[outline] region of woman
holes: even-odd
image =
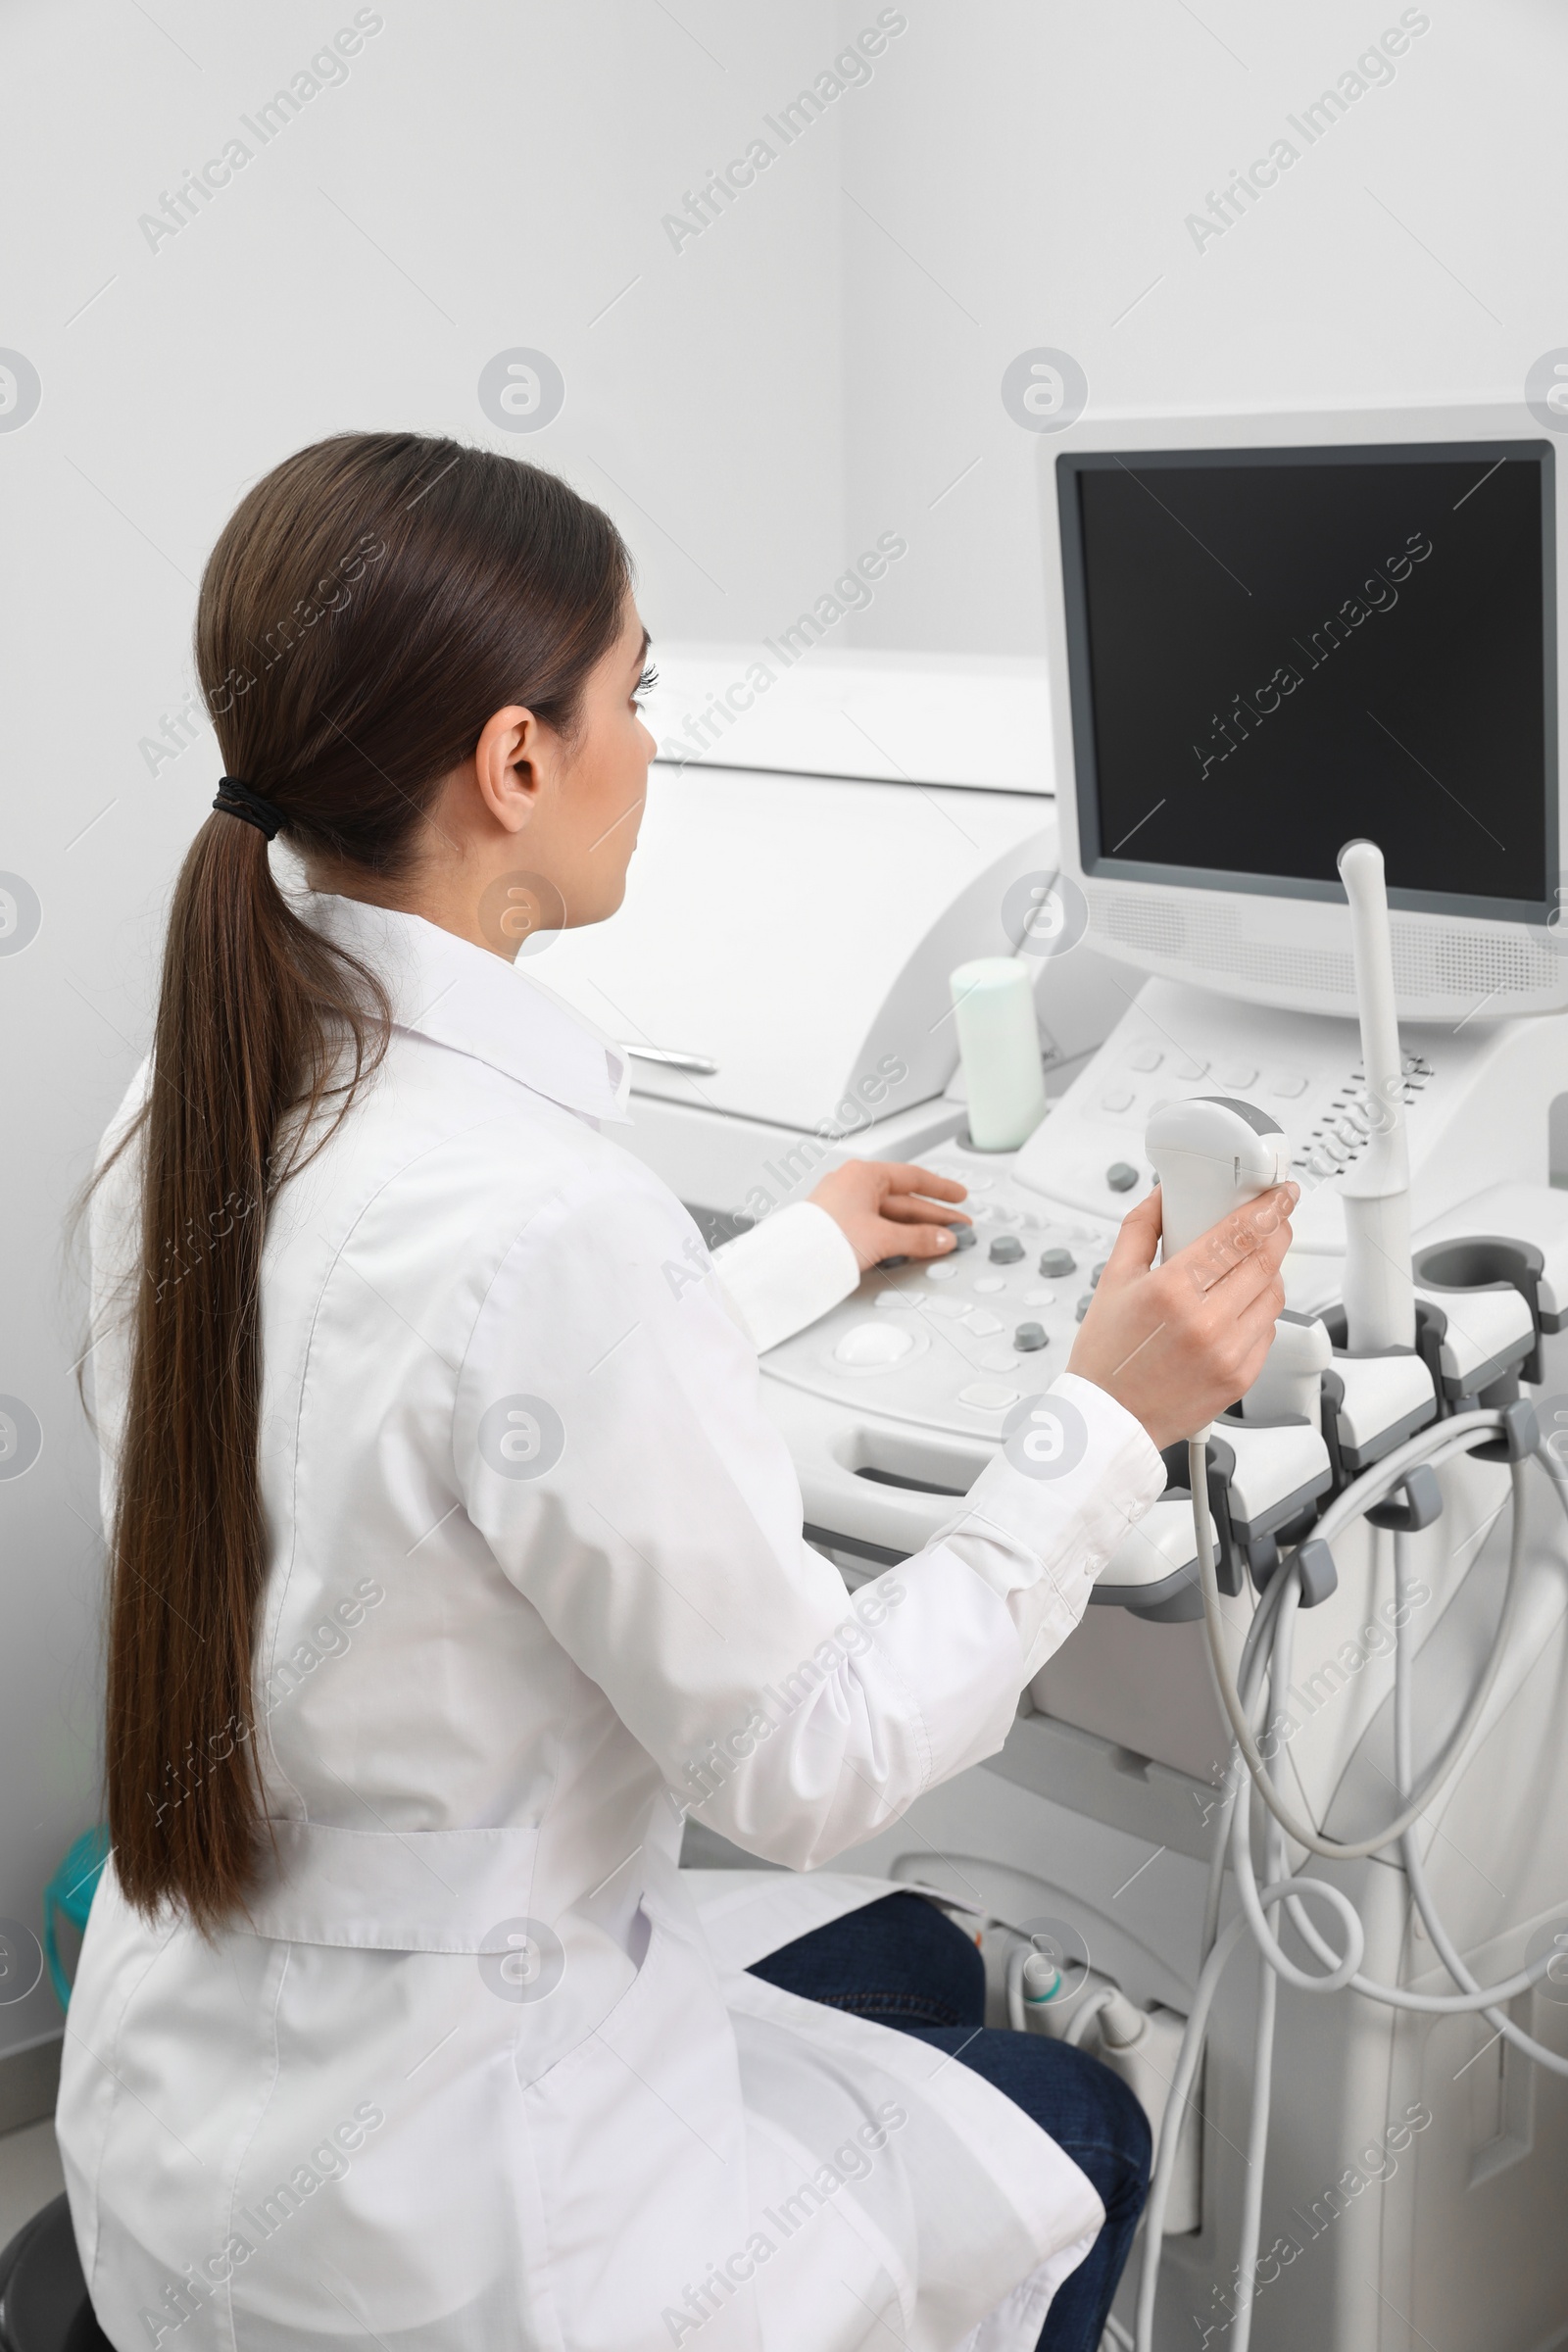
[[[1153,1271],[1157,1203],[1129,1216],[1055,1395],[1085,1431],[1083,1461],[1053,1480],[993,1463],[942,1539],[855,1596],[805,1541],[793,1466],[760,1404],[756,1352],[850,1293],[868,1262],[950,1250],[960,1188],[911,1168],[850,1167],[710,1265],[688,1214],[600,1125],[624,1116],[625,1058],[511,964],[520,921],[596,922],[619,905],[654,747],[637,714],[646,647],[622,545],[606,516],[536,468],[441,441],[349,434],[299,453],[250,491],[214,549],[198,601],[197,664],[228,771],[177,881],[152,1054],[111,1130],[94,1203],[96,1380],[113,1565],[107,1735],[113,1859],[94,1906],[73,2003],[58,2121],[85,2278],[116,2346],[652,2349],[673,2343],[833,2352],[897,2337],[919,2352],[1093,2346],[1143,2198],[1148,2132],[1113,2077],[1054,2043],[980,2032],[972,1947],[929,1905],[855,1877],[778,1878],[707,1929],[676,1865],[687,1808],[759,1856],[805,1871],[866,1838],[927,1788],[1000,1747],[1022,1686],[1078,1620],[1096,1569],[1164,1482],[1157,1449],[1209,1416],[1256,1373],[1280,1306],[1285,1199],[1241,1221],[1200,1277],[1184,1257]],[[269,860],[274,835],[304,862],[286,896]]]

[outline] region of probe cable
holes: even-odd
[[[1279,1978],[1310,1993],[1350,1988],[1391,2007],[1427,2014],[1482,2013],[1498,2032],[1550,2072],[1568,2076],[1568,2059],[1532,2038],[1498,2005],[1532,1987],[1545,1975],[1555,1955],[1547,1953],[1500,1984],[1482,1988],[1468,1971],[1436,1912],[1415,1839],[1415,1825],[1456,1769],[1478,1729],[1514,1627],[1523,1580],[1525,1480],[1522,1461],[1511,1464],[1512,1520],[1505,1591],[1489,1655],[1459,1724],[1412,1798],[1410,1683],[1413,1646],[1396,1609],[1394,1714],[1396,1790],[1403,1809],[1379,1835],[1357,1841],[1332,1840],[1297,1819],[1279,1792],[1273,1764],[1260,1751],[1252,1720],[1267,1669],[1270,1703],[1277,1711],[1289,1688],[1300,1578],[1294,1560],[1277,1571],[1252,1617],[1236,1673],[1230,1666],[1214,1563],[1204,1446],[1197,1440],[1189,1446],[1190,1480],[1208,1646],[1216,1687],[1234,1735],[1230,1773],[1208,1882],[1198,1984],[1163,2118],[1148,2207],[1137,2315],[1137,2352],[1152,2352],[1154,2306],[1167,2207],[1179,2137],[1204,2047],[1214,1993],[1235,1947],[1250,1932],[1264,1962],[1257,2018],[1233,2352],[1248,2352],[1270,2100],[1274,2015]],[[1422,1994],[1362,1976],[1366,1935],[1358,1913],[1340,1887],[1285,1872],[1285,1836],[1309,1852],[1338,1861],[1363,1859],[1398,1841],[1412,1897],[1439,1958],[1460,1989],[1455,1995]],[[1394,1489],[1417,1462],[1441,1467],[1502,1426],[1499,1411],[1480,1407],[1420,1434],[1353,1482],[1325,1512],[1315,1532],[1328,1544]],[[1283,1950],[1273,1930],[1282,1904],[1324,1972],[1298,1969]],[[1337,1954],[1305,1913],[1305,1902],[1314,1898],[1334,1909],[1346,1929],[1344,1953]],[[1251,1861],[1250,1793],[1254,1785],[1268,1807],[1261,1888]],[[1221,1932],[1218,1920],[1227,1853],[1237,1882],[1242,1910]],[[1395,1546],[1396,1600],[1402,1605],[1408,1580],[1406,1538],[1398,1535]],[[1568,1484],[1542,1446],[1536,1456],[1568,1512]]]
[[[1299,1821],[1278,1793],[1245,1714],[1228,1659],[1213,1552],[1213,1535],[1207,1495],[1206,1453],[1201,1440],[1189,1442],[1189,1476],[1209,1651],[1223,1708],[1253,1783],[1293,1842],[1326,1859],[1348,1860],[1369,1858],[1412,1826],[1450,1772],[1478,1724],[1500,1661],[1503,1635],[1509,1630],[1517,1588],[1521,1539],[1513,1544],[1503,1617],[1494,1648],[1465,1714],[1420,1791],[1396,1820],[1369,1838],[1347,1842],[1325,1838],[1314,1828]],[[1346,1528],[1397,1486],[1410,1468],[1426,1462],[1438,1467],[1455,1454],[1467,1451],[1478,1435],[1498,1430],[1503,1418],[1496,1409],[1480,1408],[1438,1424],[1438,1443],[1430,1430],[1408,1441],[1349,1486],[1328,1508],[1313,1533],[1329,1545]]]

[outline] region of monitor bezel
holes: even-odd
[[[1551,878],[1560,875],[1556,568],[1556,486],[1553,443],[1543,437],[1338,442],[1328,439],[1254,445],[1141,446],[1134,432],[1123,450],[1107,447],[1068,448],[1057,454],[1054,465],[1074,773],[1077,863],[1084,879],[1345,905],[1339,881],[1121,858],[1102,849],[1080,477],[1136,462],[1139,470],[1203,466],[1250,467],[1285,465],[1420,463],[1534,457],[1541,486],[1544,864],[1550,895],[1540,902],[1388,886],[1389,906],[1402,911],[1527,926],[1552,923],[1561,911]]]

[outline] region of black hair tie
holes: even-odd
[[[218,792],[212,805],[215,811],[230,814],[255,827],[270,841],[274,838],[286,820],[284,813],[239,779],[224,775],[220,780]]]

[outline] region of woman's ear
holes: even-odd
[[[531,711],[521,706],[508,706],[495,712],[484,725],[472,758],[479,796],[494,820],[510,833],[520,833],[535,813],[543,787],[542,761],[544,729]]]

